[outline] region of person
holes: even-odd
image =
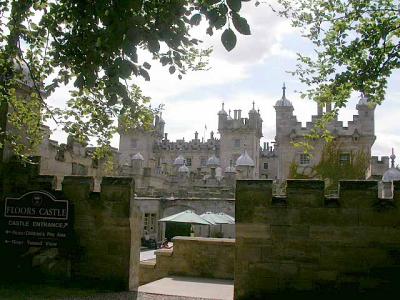
[[[162,243],[160,247],[160,248],[169,249],[173,247],[168,245],[170,244],[169,243],[167,239],[165,238]]]

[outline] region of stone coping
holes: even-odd
[[[235,243],[235,239],[223,238],[215,238],[195,237],[191,237],[177,236],[172,239],[173,243],[188,242],[194,242],[212,244],[230,244],[234,245]]]
[[[224,197],[219,198],[207,197],[208,196],[202,197],[174,197],[174,199],[168,199],[169,196],[152,197],[140,196],[136,196],[135,199],[138,200],[155,200],[159,201],[161,200],[167,202],[171,202],[179,200],[190,200],[197,201],[195,200],[202,201],[235,201],[235,198],[222,198]]]
[[[156,256],[172,256],[173,252],[173,248],[169,248],[171,249],[159,249],[154,252]]]
[[[145,268],[154,269],[156,265],[156,259],[149,259],[151,260],[142,261],[140,262],[140,266]]]

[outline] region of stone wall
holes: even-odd
[[[79,259],[72,261],[72,275],[76,278],[80,278],[113,282],[128,289],[131,248],[132,238],[130,224],[130,201],[133,191],[132,178],[104,177],[102,181],[100,194],[91,192],[93,188],[93,178],[89,177],[66,176],[63,182],[63,193],[70,203],[74,205],[75,215],[74,229],[78,238],[79,252]]]
[[[25,274],[28,279],[38,277],[44,280],[53,278],[54,270],[57,270],[56,278],[90,281],[96,284],[102,284],[107,283],[115,287],[134,290],[138,285],[138,268],[140,245],[140,233],[135,229],[140,228],[140,215],[137,208],[134,204],[133,195],[134,184],[132,178],[110,177],[104,177],[101,186],[101,192],[93,192],[93,177],[67,176],[63,180],[62,191],[54,191],[56,180],[54,176],[37,176],[38,170],[38,165],[25,168],[11,163],[5,170],[11,171],[3,182],[0,198],[0,209],[1,217],[3,216],[4,202],[5,197],[19,197],[29,191],[41,190],[50,192],[58,199],[69,199],[73,230],[68,248],[50,252],[58,253],[52,262],[35,266],[31,262],[26,260],[27,254],[36,249],[17,249],[13,251],[3,248],[3,240],[0,241],[1,255],[0,260],[1,266],[0,277],[10,277],[10,270],[14,270],[18,279],[23,280]],[[22,263],[28,267],[26,273],[17,274]],[[33,263],[36,257],[31,257]]]
[[[320,291],[329,288],[342,291],[351,290],[357,292],[361,290],[395,288],[400,278],[400,183],[396,183],[394,189],[394,199],[377,199],[377,181],[341,181],[339,198],[324,198],[324,181],[312,180],[287,180],[287,196],[272,198],[272,181],[266,180],[237,181],[236,198],[236,249],[235,272],[235,299],[265,299],[266,294],[292,290],[303,290]]]
[[[175,237],[173,240],[173,249],[161,249],[156,251],[156,260],[140,262],[140,285],[160,279],[169,275],[176,275],[198,277],[226,279],[233,279],[234,275],[234,263],[235,239],[229,239],[207,238],[189,237]]]

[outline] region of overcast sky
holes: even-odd
[[[275,112],[273,105],[282,95],[282,83],[286,82],[288,99],[292,101],[298,120],[304,123],[311,120],[311,115],[316,114],[316,104],[308,100],[301,100],[296,91],[303,89],[298,80],[286,72],[295,69],[297,52],[308,53],[313,50],[308,42],[300,36],[299,32],[291,28],[287,21],[275,15],[267,5],[255,8],[253,2],[244,2],[242,10],[250,25],[252,36],[239,36],[237,46],[229,53],[224,49],[220,41],[221,32],[217,32],[211,37],[205,35],[205,27],[201,26],[192,33],[204,41],[204,46],[213,46],[214,50],[210,58],[210,70],[189,73],[181,80],[169,74],[168,69],[156,63],[152,63],[150,82],[138,81],[145,95],[152,97],[152,106],[164,104],[163,118],[166,122],[165,130],[169,135],[170,140],[185,138],[185,140],[193,139],[196,130],[202,138],[205,125],[207,125],[207,138],[211,130],[217,133],[217,113],[221,107],[221,103],[225,102],[225,109],[243,109],[242,116],[246,117],[254,100],[263,120],[263,138],[261,142],[273,140],[275,135]],[[376,139],[373,149],[373,155],[389,155],[392,146],[400,154],[400,136],[397,131],[399,126],[397,121],[399,111],[397,102],[400,95],[400,88],[397,84],[400,78],[400,72],[396,72],[391,78],[384,103],[376,109],[375,117]],[[342,110],[339,119],[346,122],[352,119],[352,115],[357,113],[355,106],[358,100],[357,95],[353,95],[348,107]],[[51,103],[59,105],[67,100],[67,89],[63,88],[51,96]],[[60,142],[65,142],[65,135],[55,132],[52,137]],[[113,140],[113,146],[118,147],[118,135]]]

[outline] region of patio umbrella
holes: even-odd
[[[206,220],[213,225],[226,224],[232,224],[230,220],[222,215],[220,214],[209,212],[207,212],[199,216]]]
[[[167,222],[184,223],[202,225],[208,225],[213,224],[208,221],[204,219],[200,216],[190,210],[186,210],[186,211],[169,216],[158,220],[160,222]]]
[[[218,215],[227,220],[228,223],[224,223],[227,224],[235,224],[235,218],[225,213],[221,212],[222,213],[218,213]]]

